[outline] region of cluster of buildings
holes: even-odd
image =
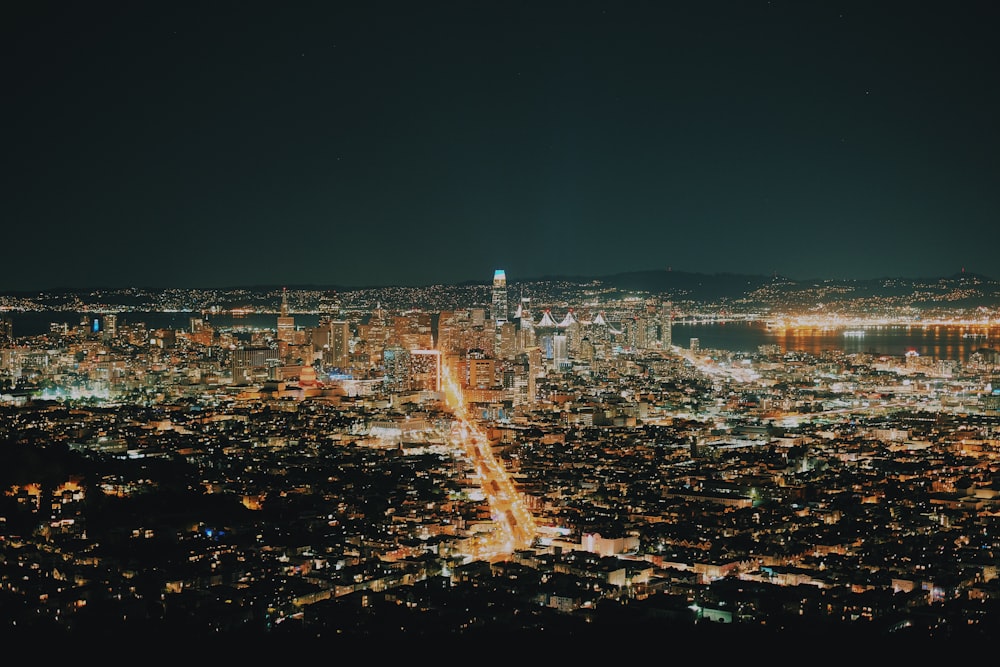
[[[598,622],[607,605],[628,608],[640,618],[684,625],[708,621],[769,627],[803,624],[866,624],[888,633],[916,628],[928,633],[995,633],[1000,623],[1000,413],[992,387],[1000,385],[1000,359],[986,351],[961,364],[830,351],[817,356],[765,347],[741,353],[680,348],[671,342],[671,302],[642,298],[607,320],[600,310],[533,308],[529,299],[508,303],[505,275],[497,271],[489,307],[435,312],[374,310],[361,319],[324,317],[316,327],[298,327],[283,298],[275,327],[252,331],[219,330],[197,317],[184,332],[122,325],[108,317],[24,340],[8,335],[0,347],[0,434],[7,450],[0,486],[0,597],[9,624],[93,628],[141,622],[213,630],[303,627],[313,633],[360,634],[391,626],[414,632]],[[474,557],[484,537],[501,529],[504,520],[470,450],[455,446],[455,417],[441,395],[444,369],[456,370],[466,403],[484,437],[482,456],[499,465],[534,522],[532,546],[489,558]]]

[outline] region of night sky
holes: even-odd
[[[649,269],[784,275],[793,278],[931,277],[971,271],[1000,278],[1000,22],[993,2],[811,2],[800,0],[721,2],[232,2],[30,2],[5,3],[0,20],[4,99],[0,111],[4,136],[0,292],[73,287],[219,287],[257,285],[418,285],[490,280],[497,267],[513,282],[552,275],[593,276]]]

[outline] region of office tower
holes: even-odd
[[[311,334],[312,350],[321,356],[323,366],[339,374],[346,373],[350,360],[350,330],[348,322],[337,320],[324,316]]]
[[[384,386],[387,391],[392,392],[404,391],[410,389],[411,369],[411,356],[409,351],[397,345],[389,345],[383,349],[382,354],[384,377]]]
[[[391,324],[388,341],[409,350],[421,348],[426,349],[431,348],[433,343],[431,313],[419,312],[409,312],[394,316],[390,320]]]
[[[513,322],[502,322],[497,329],[494,356],[500,359],[512,359],[516,353],[517,347],[517,325]]]
[[[540,336],[539,336],[537,340],[541,352],[542,358],[549,362],[553,357],[553,344],[552,342],[553,336],[550,332]]]
[[[566,338],[567,343],[568,355],[571,357],[577,356],[580,351],[580,347],[583,335],[583,327],[571,308],[559,326]]]
[[[552,336],[552,367],[557,371],[562,371],[567,369],[569,365],[567,342],[567,336],[563,334],[556,334]]]
[[[468,359],[468,371],[469,373],[468,386],[474,388],[492,388],[496,383],[496,364],[493,358],[477,355],[470,355]]]
[[[376,303],[376,307],[369,317],[366,324],[359,324],[358,329],[358,334],[372,363],[377,364],[382,357],[382,351],[391,344],[389,340],[389,314],[381,305],[380,301]]]
[[[660,333],[661,349],[669,350],[672,346],[672,301],[665,301],[661,303],[660,313]]]
[[[536,346],[525,349],[528,366],[527,389],[526,401],[529,405],[534,403],[536,399],[536,381],[538,377],[544,376],[544,368],[542,360],[542,349]]]
[[[508,321],[507,289],[505,271],[501,269],[497,269],[494,274],[492,292],[492,308],[491,317],[494,322],[500,323]]]
[[[530,366],[530,362],[528,356],[525,352],[519,352],[508,367],[504,370],[503,377],[503,387],[508,390],[509,395],[514,405],[523,405],[527,403],[527,394],[529,382]]]
[[[690,340],[690,351],[694,352],[698,352],[700,348],[700,343],[699,338],[693,336]]]
[[[329,318],[325,317],[320,319],[317,327],[311,330],[310,337],[311,343],[314,351],[328,352],[330,345],[331,331],[330,324],[331,322]]]
[[[658,327],[658,320],[648,316],[641,316],[634,319],[635,327],[635,347],[639,349],[650,349],[658,345],[659,341]]]
[[[411,357],[411,371],[414,388],[421,390],[438,392],[441,390],[442,356],[440,350],[432,349],[415,349],[410,351]]]
[[[215,337],[215,332],[212,326],[203,319],[199,317],[189,317],[189,326],[190,330],[189,339],[193,342],[197,343],[201,345],[210,346],[213,344]]]
[[[459,327],[458,323],[460,315],[455,311],[440,311],[438,321],[435,344],[435,348],[445,353],[450,353],[458,350],[459,331]]]
[[[287,296],[287,288],[283,288],[281,305],[279,315],[277,319],[277,339],[283,341],[291,343],[294,342],[294,334],[295,326],[293,317],[289,316]]]
[[[514,320],[517,326],[516,350],[520,352],[527,348],[535,345],[534,323],[530,311],[530,298],[522,297],[515,313]]]
[[[341,372],[347,372],[350,362],[350,345],[351,335],[348,321],[330,321],[329,326],[330,335],[329,338],[329,357],[326,363],[341,370]]]
[[[9,316],[0,317],[0,346],[12,345],[14,341],[13,328],[13,324],[12,320]]]
[[[232,374],[232,380],[234,384],[240,384],[248,382],[260,376],[266,368],[277,366],[280,362],[275,348],[263,346],[252,346],[238,349],[232,351],[230,357],[230,366]]]
[[[104,314],[103,321],[104,319],[103,329],[107,337],[114,338],[117,334],[117,315],[113,313]]]

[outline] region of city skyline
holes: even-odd
[[[846,279],[943,276],[965,271],[992,276],[1000,195],[995,187],[1000,101],[993,79],[995,16],[986,5],[969,3],[945,10],[925,3],[828,3],[710,2],[695,7],[652,3],[530,3],[495,6],[318,3],[211,5],[73,7],[38,2],[12,10],[3,30],[9,57],[10,102],[2,111],[8,137],[3,215],[8,222],[8,249],[0,273],[4,292],[71,287],[224,287],[265,284],[371,286],[450,284],[480,280],[497,266],[515,280],[656,270]]]

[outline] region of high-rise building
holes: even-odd
[[[104,315],[103,331],[107,337],[114,338],[117,334],[117,314],[113,313],[108,313]]]
[[[346,321],[330,321],[330,356],[329,363],[345,372],[349,365],[350,361],[350,345],[351,335],[349,323]]]
[[[382,350],[382,357],[384,373],[384,385],[386,390],[391,392],[404,391],[410,389],[411,369],[411,356],[409,351],[397,345],[389,345]]]
[[[504,322],[498,324],[496,335],[496,342],[494,356],[500,359],[512,359],[516,353],[517,345],[517,325],[513,322]]]
[[[518,327],[517,332],[517,340],[516,345],[519,352],[536,345],[534,324],[530,310],[530,298],[522,297],[515,315],[515,321]]]
[[[13,328],[13,320],[8,316],[0,317],[0,345],[7,346],[12,345],[14,341]]]
[[[525,350],[528,366],[528,371],[526,397],[526,403],[531,404],[535,403],[537,390],[536,387],[538,378],[544,376],[544,369],[542,359],[542,351],[538,346],[533,346]]]
[[[552,367],[557,371],[564,371],[569,367],[569,363],[567,343],[567,336],[564,334],[556,334],[552,336]]]
[[[277,319],[277,339],[282,341],[293,342],[295,329],[294,318],[289,315],[287,296],[287,288],[283,288],[282,298],[279,315]]]
[[[662,349],[669,350],[672,346],[672,329],[673,305],[671,301],[662,301],[660,309],[660,340]]]
[[[508,318],[507,287],[505,271],[501,268],[494,271],[492,294],[492,307],[491,318],[498,323],[506,322]]]
[[[350,342],[351,336],[349,322],[340,320],[333,320],[327,317],[322,317],[317,328],[312,331],[312,343],[313,351],[321,354],[323,363],[327,367],[339,373],[346,373],[350,362]]]
[[[474,388],[492,388],[496,383],[496,367],[495,360],[491,358],[485,357],[469,356],[468,361],[468,369],[469,375],[468,386]]]
[[[413,383],[415,388],[420,390],[437,392],[441,390],[442,358],[440,350],[432,349],[415,349],[410,351]]]

